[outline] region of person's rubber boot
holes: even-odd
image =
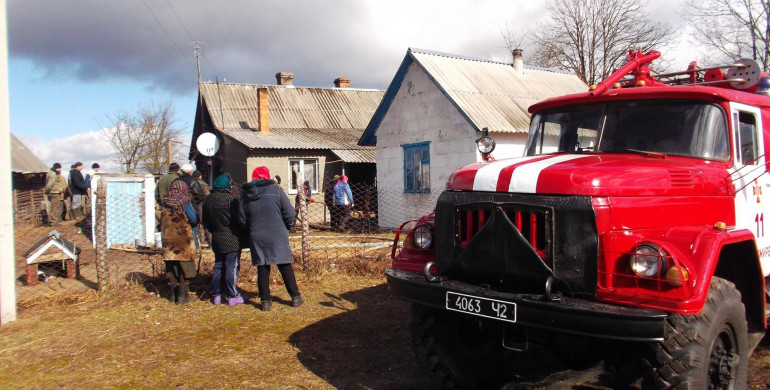
[[[222,303],[222,299],[221,295],[215,295],[213,298],[213,305],[217,306],[221,304]]]
[[[292,297],[292,301],[291,306],[296,308],[297,307],[301,306],[304,302],[304,300],[301,295],[297,295],[297,296]]]
[[[169,291],[168,296],[168,298],[171,303],[175,303],[177,300],[178,288],[176,288],[180,285],[177,283],[169,283],[168,286]]]
[[[178,290],[177,298],[176,303],[179,304],[185,304],[189,302],[189,283],[184,283],[186,284],[179,284],[177,288]]]
[[[244,300],[242,296],[240,294],[239,296],[233,297],[228,298],[228,305],[231,306],[239,305],[244,303]]]
[[[261,300],[261,308],[260,306],[261,311],[271,311],[272,301],[263,300],[262,302]]]

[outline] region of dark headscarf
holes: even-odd
[[[188,190],[187,186],[185,182],[181,180],[174,180],[171,184],[167,195],[163,197],[163,205],[171,209],[178,210],[183,210],[184,206],[188,203],[187,194]]]
[[[213,189],[225,189],[230,190],[231,188],[230,178],[226,175],[222,174],[215,179],[213,183]]]

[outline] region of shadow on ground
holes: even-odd
[[[324,306],[338,308],[341,313],[302,329],[291,336],[290,341],[298,350],[298,358],[311,371],[337,389],[421,389],[432,388],[432,384],[416,363],[410,347],[409,323],[410,317],[409,304],[392,297],[384,284],[378,286],[350,292],[337,296],[327,293],[325,301],[319,303]],[[635,388],[618,383],[616,376],[605,369],[607,365],[601,363],[592,369],[581,371],[567,370],[547,349],[531,346],[527,353],[510,353],[506,360],[505,371],[510,373],[504,384],[496,387],[504,389],[558,389],[581,388],[585,384],[597,389],[631,389]]]

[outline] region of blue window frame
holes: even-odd
[[[422,142],[420,143],[408,144],[402,145],[404,152],[404,192],[409,193],[426,193],[430,192],[430,155],[429,146],[430,142]]]

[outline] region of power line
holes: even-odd
[[[191,44],[201,44],[198,42],[193,38],[191,34],[182,21],[178,14],[169,0],[165,0],[171,10],[175,16],[177,21],[185,32]],[[198,52],[194,53],[197,55],[201,55],[215,71],[218,75],[219,72],[215,65],[198,49]]]
[[[177,49],[180,53],[191,65],[195,66],[191,59],[190,59],[173,39],[163,25],[150,8],[147,4],[145,0],[142,0],[143,4],[156,22],[160,27],[166,36]]]
[[[169,1],[170,0],[166,0],[166,2],[172,11],[180,25],[181,25],[183,29],[186,33],[190,41],[194,41],[190,33],[182,22],[179,16]]]

